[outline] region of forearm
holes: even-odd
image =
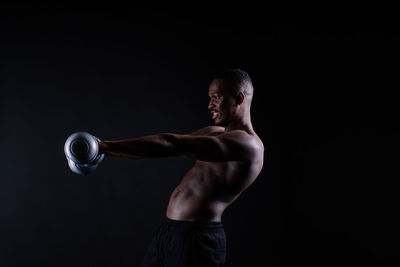
[[[164,133],[160,134],[152,135],[138,138],[126,139],[122,140],[110,141],[103,141],[99,143],[99,153],[109,156],[134,159],[149,158],[170,157],[177,156],[175,148],[174,140],[176,139],[174,134]]]

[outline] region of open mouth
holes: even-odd
[[[211,111],[212,119],[215,119],[219,114],[219,113],[215,111]]]

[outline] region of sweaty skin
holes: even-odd
[[[220,222],[224,210],[256,179],[263,167],[264,146],[261,140],[253,130],[250,118],[250,101],[241,93],[233,93],[232,86],[219,79],[214,79],[211,84],[209,90],[210,102],[208,108],[216,126],[209,126],[189,134],[180,135],[180,134],[165,133],[137,138],[113,141],[104,141],[99,143],[99,153],[110,156],[135,159],[180,156],[192,158],[196,160],[194,165],[186,174],[171,195],[166,214],[168,218],[176,220],[210,222]]]

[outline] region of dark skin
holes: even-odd
[[[237,92],[232,85],[228,84],[221,79],[216,79],[211,82],[209,89],[210,102],[208,108],[216,126],[206,127],[189,134],[180,134],[164,133],[137,138],[112,141],[104,141],[99,143],[100,153],[108,156],[135,159],[184,156],[196,159],[195,163],[172,193],[166,214],[168,218],[176,220],[210,222],[220,222],[224,211],[257,177],[263,166],[264,147],[262,141],[253,130],[250,117],[250,100],[241,92]]]

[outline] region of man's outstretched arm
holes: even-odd
[[[99,143],[100,153],[110,156],[135,159],[184,156],[188,156],[200,160],[221,162],[225,161],[246,160],[251,159],[255,154],[257,147],[252,138],[242,131],[234,131],[216,136],[202,136],[182,135],[169,133],[165,133],[137,138],[112,141],[104,141]]]
[[[160,133],[162,134],[151,135],[138,138],[125,139],[121,140],[111,141],[103,141],[99,143],[99,153],[109,156],[134,159],[147,158],[172,157],[177,156],[174,149],[173,141],[172,141],[174,134],[164,133]]]

